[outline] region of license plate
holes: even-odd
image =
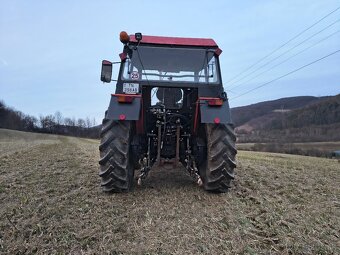
[[[123,92],[127,94],[137,94],[139,91],[139,84],[137,83],[123,83]]]

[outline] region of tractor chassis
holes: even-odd
[[[146,179],[153,165],[151,158],[151,143],[157,144],[157,157],[154,162],[155,162],[157,166],[162,166],[169,163],[173,165],[173,167],[178,167],[180,163],[180,155],[179,157],[180,149],[180,142],[184,142],[186,147],[185,152],[185,156],[183,164],[189,174],[192,178],[194,182],[201,186],[203,183],[196,165],[192,152],[190,144],[191,135],[186,133],[180,135],[181,128],[181,124],[180,119],[177,119],[176,124],[176,154],[175,158],[171,159],[161,158],[162,140],[162,134],[161,130],[162,128],[162,124],[159,120],[156,125],[157,131],[157,135],[153,133],[148,133],[147,136],[147,151],[145,156],[139,160],[140,170],[139,168],[140,173],[137,178],[137,183],[140,187],[142,184],[142,180]]]

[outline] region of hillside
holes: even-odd
[[[304,107],[290,112],[285,114],[285,118],[282,124],[277,126],[277,128],[297,128],[309,126],[314,125],[328,125],[333,124],[340,123],[340,93],[339,95],[322,100],[308,105]]]
[[[99,155],[98,148],[99,142],[94,140],[61,136],[42,135],[4,130],[0,129],[0,219],[0,254],[7,254],[339,254],[339,202],[335,199],[339,192],[338,177],[339,164],[336,160],[271,153],[243,152],[239,153],[235,180],[229,193],[223,194],[207,193],[193,183],[183,168],[164,169],[164,168],[153,169],[142,187],[136,187],[133,192],[121,194],[104,194],[99,187],[98,164]],[[12,148],[11,152],[6,151],[8,146]]]
[[[236,127],[238,127],[256,118],[264,116],[268,114],[272,114],[276,110],[290,110],[300,108],[312,103],[328,98],[329,97],[299,96],[297,97],[291,97],[268,101],[258,103],[245,106],[232,108],[231,111],[234,123]]]
[[[340,96],[340,95],[321,98],[311,97],[301,97],[285,98],[277,100],[260,103],[243,107],[239,107],[232,110],[236,125],[236,131],[239,135],[240,141],[255,142],[271,142],[280,140],[291,140],[296,142],[301,141],[329,141],[340,140]],[[245,116],[239,116],[236,114],[245,114]]]

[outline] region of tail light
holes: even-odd
[[[199,101],[205,101],[207,102],[209,106],[222,106],[224,101],[222,98],[205,97],[204,97],[199,97]]]
[[[211,106],[222,106],[223,104],[223,100],[219,98],[215,98],[207,100],[208,101],[208,105]]]
[[[111,95],[117,97],[117,101],[120,103],[132,103],[136,97],[141,97],[141,95],[137,95],[121,94],[113,94]]]
[[[134,99],[134,97],[122,95],[118,96],[117,97],[117,101],[120,103],[132,103],[132,102]]]

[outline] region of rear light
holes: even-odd
[[[134,99],[134,98],[133,96],[125,95],[118,95],[117,97],[117,101],[120,103],[132,103]]]
[[[124,114],[120,114],[119,116],[119,120],[123,121],[124,120],[126,119],[126,115]]]
[[[138,32],[140,33],[135,33],[135,38],[138,42],[142,40],[142,33]]]
[[[222,106],[224,101],[222,98],[206,97],[199,97],[199,101],[205,101],[207,102],[209,106]]]
[[[112,96],[116,97],[118,102],[121,103],[131,103],[133,102],[135,98],[141,98],[141,95],[139,94],[112,94]]]
[[[214,122],[215,124],[219,124],[220,122],[220,118],[216,117],[215,119],[214,117]]]
[[[223,104],[223,100],[218,98],[215,98],[207,100],[208,101],[208,105],[211,106],[222,106]]]

